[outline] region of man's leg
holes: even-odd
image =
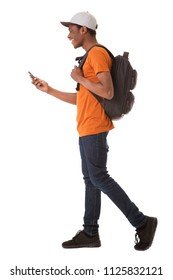
[[[99,228],[98,221],[100,216],[101,200],[101,191],[93,185],[89,177],[89,176],[86,159],[85,154],[83,147],[83,145],[81,140],[81,138],[79,142],[80,146],[80,151],[82,163],[82,169],[83,177],[85,184],[85,204],[84,223],[84,231],[90,235],[96,235],[98,232],[98,226]]]
[[[83,176],[85,183],[85,203],[84,224],[84,229],[83,231],[79,231],[71,240],[66,241],[62,243],[63,248],[69,249],[72,248],[77,248],[88,247],[92,248],[95,247],[99,247],[102,245],[101,244],[98,232],[98,220],[100,216],[101,200],[101,191],[93,185],[89,177],[89,176],[86,159],[85,154],[83,147],[83,144],[80,137],[79,141],[80,149],[82,164],[82,168]]]
[[[140,212],[136,205],[131,201],[125,192],[118,184],[114,179],[109,176],[106,165],[107,165],[107,159],[108,147],[106,138],[108,133],[100,133],[100,134],[83,137],[82,136],[80,140],[82,144],[82,152],[85,156],[85,165],[87,166],[87,170],[88,174],[87,179],[84,177],[86,183],[88,179],[91,183],[96,188],[106,194],[113,202],[122,212],[133,226],[137,228],[142,226],[146,221],[146,216],[144,216],[142,212]]]

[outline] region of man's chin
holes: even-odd
[[[73,44],[74,49],[76,49],[82,46],[78,44]]]

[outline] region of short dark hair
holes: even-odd
[[[91,29],[87,28],[91,36],[96,36],[96,31]]]

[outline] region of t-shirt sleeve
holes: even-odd
[[[89,52],[88,57],[88,61],[93,69],[96,75],[101,72],[110,72],[111,68],[112,60],[106,50],[100,47],[95,47]]]

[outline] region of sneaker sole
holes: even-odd
[[[77,245],[77,244],[69,246],[63,246],[63,245],[61,246],[65,249],[71,249],[86,248],[96,248],[101,247],[101,244],[99,243],[95,244],[81,244]]]

